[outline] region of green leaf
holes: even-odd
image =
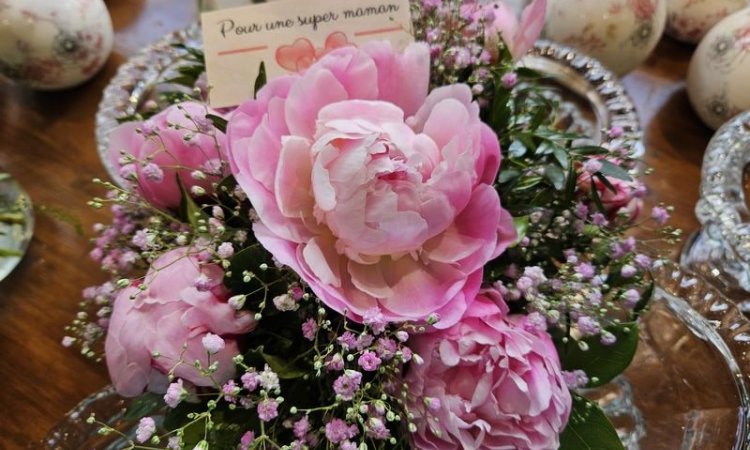
[[[259,72],[256,78],[254,86],[254,98],[256,98],[258,93],[261,89],[267,82],[267,78],[265,65],[262,60],[259,67]]]
[[[518,244],[526,235],[528,231],[529,223],[529,216],[522,216],[518,217],[514,217],[513,220],[517,235],[516,241],[515,241],[514,245]]]
[[[624,450],[622,443],[613,425],[598,406],[594,403],[573,393],[573,407],[569,421],[564,431],[560,437],[560,445],[559,450]]]
[[[613,186],[609,179],[600,172],[598,172],[593,175],[602,182],[605,186],[608,189],[612,192],[616,194],[617,192],[616,188]]]
[[[633,313],[636,318],[647,308],[653,296],[655,288],[655,283],[652,281],[648,287],[644,291],[640,299],[633,309]]]
[[[503,184],[512,180],[520,176],[521,172],[517,169],[513,168],[506,169],[502,169],[498,177],[498,183]]]
[[[269,297],[270,298],[285,292],[286,284],[278,282],[280,278],[271,256],[261,245],[256,243],[235,254],[230,260],[229,269],[225,276],[224,283],[234,294],[257,294],[257,296],[250,299]],[[254,275],[245,283],[243,274],[246,270]],[[259,268],[264,264],[268,266],[266,270]]]
[[[597,187],[595,183],[594,178],[591,178],[591,187],[590,192],[594,202],[597,208],[602,214],[606,214],[606,210],[603,205]]]
[[[568,164],[568,171],[565,192],[565,203],[569,204],[573,202],[578,180],[576,170],[574,164]]]
[[[562,190],[565,184],[565,175],[562,169],[556,165],[551,164],[544,166],[544,175],[553,185],[557,190]]]
[[[134,399],[129,406],[123,416],[123,420],[128,421],[136,420],[149,415],[156,410],[165,406],[163,396],[152,393],[146,393]]]
[[[632,178],[627,171],[623,168],[606,160],[600,160],[602,167],[600,172],[605,175],[611,177],[619,179],[626,181],[632,181]]]
[[[508,125],[509,119],[511,115],[511,108],[510,104],[511,91],[503,87],[501,83],[497,83],[497,85],[490,110],[489,125],[500,135],[502,135],[501,131],[505,130]]]
[[[579,155],[592,155],[605,154],[609,152],[609,150],[604,148],[600,146],[577,146],[572,149],[573,152]]]
[[[209,217],[195,202],[185,187],[178,173],[176,176],[178,185],[181,191],[180,216],[181,217],[190,224],[193,229],[197,229],[200,225],[198,221],[202,219],[208,222]]]
[[[308,372],[295,366],[290,362],[290,358],[286,358],[268,354],[264,352],[264,346],[261,345],[257,348],[248,352],[251,358],[252,356],[259,357],[278,375],[280,379],[287,380],[301,378]]]
[[[562,168],[567,168],[569,165],[568,153],[566,149],[558,145],[553,146],[553,154],[556,159],[559,163]]]
[[[535,70],[529,68],[523,67],[518,67],[514,69],[514,70],[519,77],[526,78],[533,78],[533,79],[542,77],[541,76],[541,74]]]
[[[0,248],[0,257],[20,257],[24,254],[22,252],[15,250]]]
[[[613,345],[603,345],[599,335],[577,340],[571,337],[567,343],[557,342],[558,350],[563,368],[568,371],[579,370],[585,371],[590,380],[587,387],[595,387],[603,385],[609,382],[624,371],[631,363],[637,349],[639,337],[638,323],[630,322],[606,327],[605,330],[613,334],[617,340]],[[589,348],[585,351],[581,349],[581,342]]]
[[[514,140],[508,148],[508,153],[511,157],[520,158],[524,156],[527,152],[527,148],[522,142],[518,140]]]
[[[228,122],[227,120],[219,116],[212,114],[207,114],[205,117],[210,120],[213,124],[215,128],[216,128],[223,133],[226,133]]]

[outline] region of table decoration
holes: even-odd
[[[700,43],[691,59],[687,81],[687,89],[691,103],[702,121],[715,130],[732,117],[750,108],[750,92],[746,89],[747,81],[750,77],[750,8],[746,8],[727,17],[713,27]]]
[[[0,281],[6,278],[18,264],[24,256],[33,233],[33,208],[29,197],[11,175],[0,171]]]
[[[545,24],[544,36],[548,39],[575,47],[583,53],[598,59],[608,68],[619,75],[624,75],[645,61],[654,49],[661,37],[665,28],[667,15],[667,0],[549,0],[548,11],[549,20]]]
[[[35,89],[48,90],[65,89],[82,83],[94,76],[105,63],[111,51],[113,40],[113,30],[110,16],[103,0],[67,0],[63,2],[51,2],[43,0],[1,0],[0,5],[0,75]]]
[[[651,309],[642,317],[638,348],[632,364],[623,376],[597,390],[588,391],[586,395],[598,402],[617,427],[618,433],[629,450],[645,450],[681,448],[687,450],[710,450],[743,449],[748,443],[748,375],[747,343],[750,336],[750,324],[737,307],[716,288],[702,278],[667,262],[656,271],[656,289]],[[78,448],[123,448],[134,435],[139,423],[132,413],[133,400],[119,396],[111,386],[83,401],[73,409],[50,432],[40,444],[51,450]],[[103,436],[85,420],[92,414],[110,426],[122,431],[128,438],[113,434]],[[703,383],[707,379],[713,380],[710,388]]]
[[[748,2],[744,0],[667,0],[668,9],[666,34],[676,39],[695,44],[699,43],[710,29],[725,17],[748,6]]]
[[[702,226],[686,243],[681,258],[681,263],[692,270],[703,275],[748,310],[750,298],[750,224],[745,187],[746,168],[750,160],[750,112],[745,112],[730,120],[717,131],[706,151],[702,168],[701,197],[696,207],[696,215]]]
[[[68,329],[63,345],[76,345],[88,358],[105,359],[117,393],[134,399],[127,416],[138,422],[131,436],[94,414],[84,420],[101,434],[123,437],[128,448],[362,448],[623,448],[616,431],[596,405],[581,395],[608,383],[626,369],[635,354],[639,334],[638,317],[645,312],[655,287],[651,270],[660,260],[638,250],[626,230],[653,221],[660,240],[672,244],[680,233],[666,225],[670,209],[661,205],[639,220],[645,191],[629,139],[632,132],[612,123],[599,146],[559,125],[561,114],[536,72],[514,62],[530,49],[544,21],[544,0],[531,2],[518,20],[505,5],[431,1],[413,2],[417,42],[398,52],[382,40],[334,49],[301,73],[267,79],[261,66],[253,97],[236,108],[216,110],[206,104],[201,49],[182,45],[184,63],[143,109],[119,118],[122,123],[108,133],[107,156],[124,185],[98,180],[108,193],[91,201],[92,208],[111,207],[113,223],[97,225],[93,257],[111,277],[109,282],[84,290],[83,309]]]

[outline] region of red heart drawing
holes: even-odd
[[[341,32],[333,32],[326,37],[324,48],[320,49],[317,49],[316,54],[317,59],[322,58],[326,54],[338,48],[347,46],[354,45],[349,42],[345,33]]]
[[[278,47],[276,51],[276,61],[283,68],[292,72],[300,72],[307,68],[315,62],[316,58],[316,51],[311,41],[305,38],[299,38],[291,45],[286,45]]]

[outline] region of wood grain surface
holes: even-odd
[[[43,215],[38,217],[35,236],[28,254],[16,271],[0,285],[0,450],[40,448],[35,444],[57,420],[80,400],[108,383],[106,369],[59,345],[64,333],[63,327],[74,317],[82,288],[103,281],[104,277],[87,257],[91,224],[106,219],[106,214],[88,209],[85,201],[100,193],[91,182],[92,178],[106,176],[95,151],[94,118],[102,91],[121,63],[137,49],[170,31],[187,26],[195,17],[195,2],[183,0],[107,0],[116,32],[115,49],[104,70],[89,82],[79,87],[61,92],[34,92],[0,81],[0,169],[9,171],[23,184],[36,204],[63,209],[80,219],[87,236],[80,236],[72,226]],[[703,151],[712,133],[699,120],[688,103],[683,81],[693,48],[665,39],[645,65],[625,78],[624,82],[640,113],[645,130],[646,162],[657,170],[648,180],[649,189],[648,203],[666,202],[676,207],[674,224],[689,232],[698,227],[693,212],[697,197]]]

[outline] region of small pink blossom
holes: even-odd
[[[362,378],[362,373],[354,370],[347,370],[344,374],[338,377],[335,381],[333,386],[334,390],[343,400],[350,401],[354,398],[354,395],[360,386]]]
[[[370,351],[366,351],[358,358],[358,365],[366,371],[375,371],[381,365],[382,361],[375,352]]]
[[[302,329],[303,335],[306,339],[310,341],[314,341],[316,337],[319,327],[316,321],[312,318],[308,318],[302,325]]]
[[[325,425],[325,433],[326,437],[330,442],[335,444],[355,437],[358,433],[357,427],[353,425],[349,425],[341,419],[333,419]]]
[[[188,393],[184,388],[184,384],[182,379],[179,379],[175,382],[170,384],[164,397],[165,403],[171,408],[176,408],[183,399],[187,397]]]
[[[517,73],[513,72],[510,72],[506,73],[502,76],[501,81],[503,85],[506,89],[510,89],[514,87],[518,82],[518,77]]]
[[[257,412],[258,416],[262,421],[267,422],[271,421],[278,416],[278,403],[273,399],[264,399],[258,403],[257,408]]]
[[[150,417],[144,417],[140,419],[139,424],[136,430],[136,440],[140,443],[145,443],[153,436],[156,431],[156,425],[154,419]]]
[[[219,336],[212,333],[207,333],[202,339],[203,346],[209,354],[217,354],[225,348],[225,341]]]
[[[252,431],[248,431],[242,435],[240,442],[240,450],[249,450],[251,446],[255,440],[255,433]]]
[[[652,209],[651,216],[659,225],[664,225],[669,220],[670,216],[669,212],[665,208],[656,206]]]
[[[244,388],[251,392],[255,391],[255,390],[259,384],[259,380],[257,372],[251,371],[253,372],[248,372],[244,373],[241,377],[241,381]]]

